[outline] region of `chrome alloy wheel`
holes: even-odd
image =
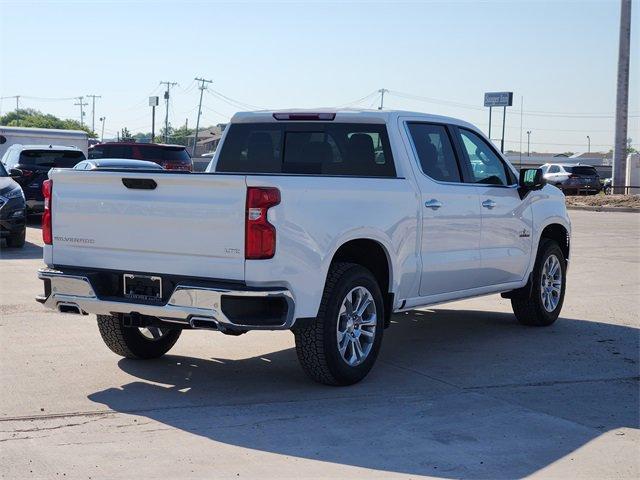
[[[349,366],[356,366],[362,363],[368,356],[373,346],[377,323],[377,317],[376,306],[372,295],[366,287],[358,286],[349,291],[342,302],[337,319],[337,342],[339,351],[342,358]]]
[[[139,332],[144,338],[150,341],[155,341],[159,340],[164,337],[165,334],[168,333],[168,329],[164,329],[157,327],[145,327],[143,328],[138,328]]]
[[[559,259],[554,255],[550,255],[544,263],[541,278],[541,297],[544,308],[548,312],[553,312],[559,304],[561,295],[562,283],[562,271]]]

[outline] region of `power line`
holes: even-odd
[[[234,99],[212,89],[208,89],[207,92],[214,96],[216,96],[223,101],[229,104],[235,108],[239,108],[253,110],[261,110],[265,108],[263,107],[257,106],[245,103]]]
[[[516,109],[512,109],[508,114],[512,115],[522,113],[528,116],[556,117],[579,118],[613,118],[613,113],[593,112],[556,112],[531,110],[522,112]],[[388,93],[404,98],[442,105],[481,111],[484,110],[484,107],[470,104],[428,97],[392,90],[388,90]],[[631,115],[632,117],[638,115]]]
[[[374,96],[377,98],[378,90],[374,90],[367,95],[356,100],[338,105],[337,104],[336,108],[342,108],[358,104],[369,99]]]

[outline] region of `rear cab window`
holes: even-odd
[[[386,126],[382,124],[374,124],[311,122],[279,122],[277,123],[240,123],[231,125],[224,141],[216,167],[217,172],[239,173],[290,174],[340,176],[387,177],[396,177],[396,172],[390,148]]]
[[[73,150],[68,151],[60,150],[25,150],[20,153],[18,164],[26,166],[57,168],[72,168],[78,163],[86,159],[84,152]]]

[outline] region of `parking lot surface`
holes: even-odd
[[[528,476],[551,478],[640,478],[639,374],[640,214],[571,211],[574,231],[565,305],[559,320],[549,328],[526,328],[516,323],[509,302],[495,295],[396,315],[386,333],[377,366],[360,385],[335,389],[310,382],[299,368],[290,332],[251,332],[236,338],[205,331],[186,331],[170,354],[156,361],[123,360],[110,352],[100,339],[94,317],[69,316],[47,311],[32,299],[42,288],[35,272],[41,265],[40,229],[32,225],[24,250],[0,250],[0,376],[3,393],[0,399],[0,473],[6,478],[380,478],[429,476],[436,478],[512,478]]]

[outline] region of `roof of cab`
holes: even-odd
[[[319,108],[312,108],[308,109],[284,109],[238,112],[231,118],[231,123],[253,123],[255,122],[266,123],[282,121],[274,119],[274,114],[296,114],[335,113],[335,120],[313,120],[311,121],[331,122],[329,121],[356,123],[390,123],[401,117],[413,118],[436,123],[444,123],[457,125],[477,130],[477,127],[465,121],[456,118],[411,111],[395,110],[353,109]],[[290,121],[309,121],[307,120],[287,120]]]

